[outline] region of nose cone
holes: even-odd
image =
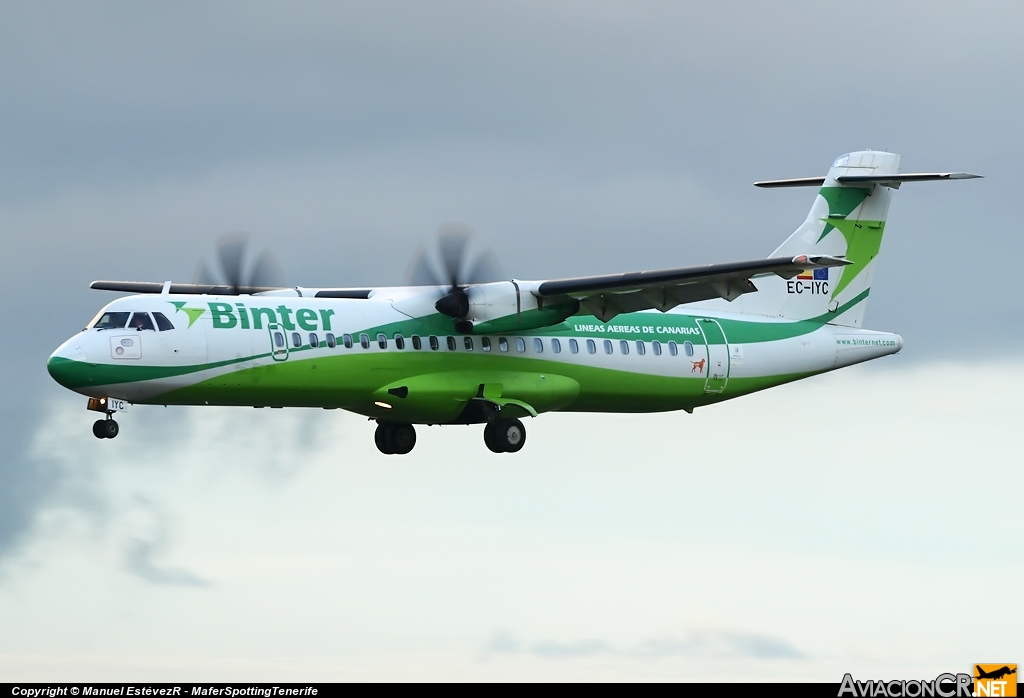
[[[71,389],[76,389],[88,383],[88,379],[85,375],[87,365],[84,360],[85,358],[80,348],[75,344],[76,338],[72,338],[60,346],[47,360],[47,369],[52,378],[64,387]]]

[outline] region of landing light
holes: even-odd
[[[374,404],[379,407],[386,409],[390,409],[393,407],[389,404],[384,402],[378,401],[377,400]]]

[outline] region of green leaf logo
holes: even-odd
[[[205,311],[205,308],[190,308],[184,307],[187,302],[176,302],[172,301],[171,304],[176,307],[176,312],[180,311],[186,313],[189,319],[188,328],[191,328],[195,321],[199,319]]]

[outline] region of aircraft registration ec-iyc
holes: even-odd
[[[241,247],[233,243],[221,248],[227,284],[94,281],[91,288],[132,293],[108,303],[85,328],[62,344],[48,359],[48,372],[61,385],[89,397],[88,408],[107,415],[93,424],[98,438],[114,438],[120,430],[112,415],[127,404],[339,408],[376,420],[375,444],[384,454],[406,454],[416,445],[415,425],[484,424],[484,442],[493,453],[518,452],[527,438],[522,419],[553,411],[635,413],[693,409],[901,351],[903,339],[897,334],[861,328],[892,195],[904,182],[976,178],[968,173],[898,173],[900,155],[863,150],[838,157],[825,176],[758,182],[761,187],[815,186],[819,188],[806,219],[767,259],[610,275],[535,281],[486,279],[466,262],[464,236],[441,236],[441,272],[421,273],[415,286],[369,288],[291,288],[241,281]],[[427,257],[421,258],[420,272],[432,268]]]

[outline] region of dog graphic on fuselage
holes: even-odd
[[[692,366],[691,373],[698,372],[703,373],[705,365],[706,360],[707,359],[703,358],[699,361],[692,361]]]

